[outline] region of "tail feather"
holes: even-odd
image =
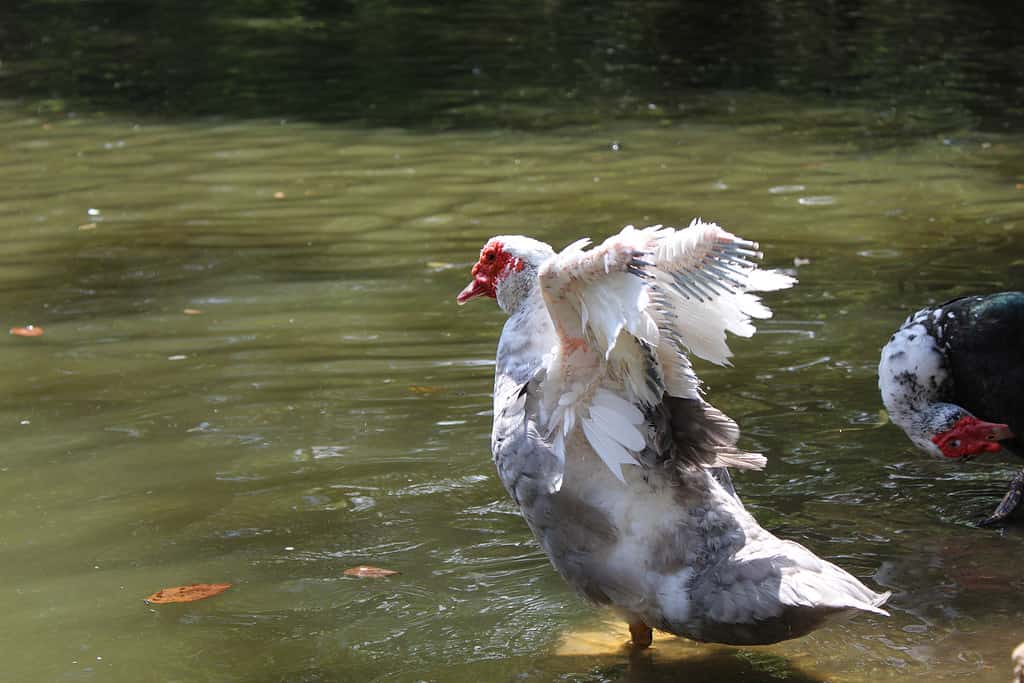
[[[765,456],[759,453],[754,453],[736,450],[726,451],[722,450],[715,453],[714,459],[711,463],[703,465],[706,467],[728,467],[739,469],[762,470],[766,466],[767,460]]]
[[[860,612],[889,616],[883,608],[891,593],[877,593],[837,565],[818,557],[798,543],[781,540],[762,530],[741,549],[710,568],[698,586],[690,590],[702,595],[702,622],[697,630],[701,639],[736,644],[765,644],[801,636],[829,622]]]

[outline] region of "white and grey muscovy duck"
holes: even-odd
[[[585,251],[588,240],[577,241],[556,254],[548,244],[522,236],[497,236],[484,245],[470,283],[457,297],[459,304],[480,296],[492,296],[509,316],[499,341],[495,375],[492,450],[499,476],[556,570],[588,601],[614,607],[629,623],[634,646],[649,646],[654,628],[698,640],[735,644],[765,644],[804,635],[833,617],[861,611],[879,614],[889,594],[875,593],[850,574],[794,542],[781,540],[759,526],[737,497],[725,467],[760,469],[766,459],[738,449],[738,425],[705,401],[685,350],[718,364],[728,364],[727,332],[746,337],[755,333],[751,320],[772,315],[752,292],[789,288],[795,281],[784,274],[756,269],[757,245],[697,219],[685,230],[656,226],[639,230],[629,226],[596,247]]]
[[[990,295],[963,297],[920,310],[907,318],[882,349],[878,372],[881,396],[892,421],[902,429],[917,447],[935,456],[964,460],[982,453],[1004,450],[1024,456],[1024,444],[1015,436],[1024,430],[1024,292],[1004,292]],[[982,525],[1004,521],[1019,504],[1024,493],[1024,469],[1015,476],[1005,497]]]

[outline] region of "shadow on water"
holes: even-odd
[[[795,683],[824,683],[827,678],[801,669],[785,657],[759,651],[735,650],[712,648],[710,652],[686,659],[664,661],[655,656],[640,653],[630,656],[627,664],[617,666],[621,674],[607,676],[610,680],[631,683],[640,681],[654,683],[684,680],[693,683],[713,683],[719,681],[748,681],[752,683],[774,683],[778,681],[791,681]]]
[[[832,3],[763,1],[729,5],[667,1],[587,3],[573,1],[437,3],[410,0],[230,2],[14,0],[0,6],[0,97],[21,99],[40,112],[57,114],[77,108],[172,116],[288,117],[436,129],[503,126],[541,128],[613,117],[681,118],[708,111],[720,116],[735,115],[727,98],[705,98],[713,90],[747,90],[869,102],[877,111],[906,107],[913,113],[893,119],[892,126],[945,131],[966,122],[1003,128],[1024,114],[1023,17],[1009,2],[918,1],[896,4],[882,0]]]
[[[722,681],[743,681],[747,683],[777,683],[784,680],[793,683],[824,683],[835,678],[807,670],[785,657],[759,650],[725,648],[698,644],[681,640],[669,646],[667,652],[658,647],[648,651],[632,652],[623,644],[617,651],[593,656],[554,656],[503,659],[454,665],[441,671],[417,672],[413,666],[407,671],[366,678],[377,683],[410,683],[440,673],[439,679],[493,681],[520,681],[526,683],[557,680],[581,683],[664,683],[680,681],[691,683],[718,683]],[[339,680],[339,676],[352,673],[321,669],[307,669],[274,676],[265,681],[324,682]]]

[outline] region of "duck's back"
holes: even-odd
[[[925,318],[925,324],[939,341],[945,352],[953,388],[952,400],[983,420],[1005,423],[1017,434],[1024,433],[1024,292],[1005,292],[986,296],[975,296],[959,298],[934,307],[931,315]],[[1021,441],[1018,437],[1011,446],[1022,454]]]

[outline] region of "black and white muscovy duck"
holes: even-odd
[[[629,225],[596,248],[584,250],[589,240],[575,242],[557,254],[547,244],[522,236],[497,236],[484,245],[470,283],[458,296],[459,304],[480,296],[492,296],[509,316],[499,342],[495,374],[492,449],[499,476],[556,570],[588,601],[614,607],[630,626],[633,643],[640,648],[651,644],[652,627],[696,640],[735,644],[765,644],[804,635],[833,617],[861,611],[878,614],[889,595],[876,593],[845,571],[794,542],[781,540],[761,527],[737,497],[725,467],[760,469],[766,459],[738,449],[738,425],[705,401],[685,350],[718,364],[728,364],[727,331],[747,338],[755,332],[750,318],[770,318],[771,312],[751,292],[784,289],[796,282],[784,274],[756,269],[757,245],[697,219],[685,230],[656,226],[638,230]]]
[[[882,349],[878,372],[881,396],[892,421],[901,428],[916,446],[935,456],[964,460],[978,454],[1004,449],[1024,457],[1024,444],[1015,436],[1024,430],[1024,292],[1005,292],[984,296],[964,297],[918,311],[908,318]],[[980,523],[986,525],[1005,520],[1019,504],[1024,493],[1024,469],[1012,481],[1010,489],[993,514]]]

